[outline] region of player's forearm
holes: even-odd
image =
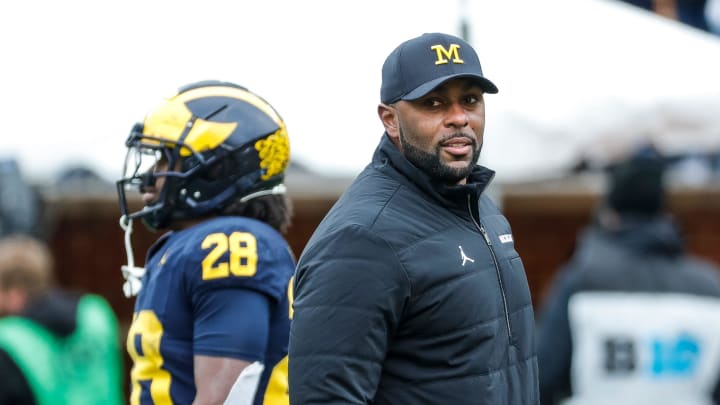
[[[240,374],[250,363],[246,361],[234,359],[196,355],[194,360],[195,374],[196,396],[192,405],[222,405],[230,392],[230,390]],[[251,403],[252,397],[248,403]]]

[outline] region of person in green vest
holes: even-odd
[[[30,236],[14,235],[0,238],[0,377],[0,404],[49,404],[118,405],[124,402],[122,386],[122,361],[117,318],[106,300],[96,294],[81,294],[58,289],[53,282],[53,258],[46,243]]]

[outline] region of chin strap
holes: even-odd
[[[285,194],[287,190],[286,186],[282,183],[275,185],[272,189],[261,190],[247,195],[241,198],[239,202],[246,202],[251,199],[265,195],[272,195]]]
[[[123,291],[125,296],[129,298],[138,294],[142,287],[141,279],[147,270],[143,267],[135,267],[134,262],[134,257],[131,244],[132,225],[133,220],[124,215],[119,219],[120,226],[124,231],[124,241],[128,262],[128,264],[121,266],[123,277],[126,280],[123,285]]]

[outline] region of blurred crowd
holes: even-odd
[[[123,404],[123,366],[118,319],[106,298],[76,286],[70,289],[58,284],[54,255],[45,237],[40,199],[37,191],[23,179],[14,161],[0,162],[0,376],[0,403],[25,405],[66,404]]]
[[[703,31],[717,35],[720,35],[720,1],[716,0],[619,0],[632,5],[647,10],[688,25]]]

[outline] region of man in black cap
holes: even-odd
[[[326,216],[306,246],[296,269],[294,312],[289,348],[290,401],[294,404],[486,404],[538,404],[537,365],[534,344],[534,317],[528,285],[508,222],[484,192],[495,172],[476,164],[482,145],[485,120],[484,95],[499,91],[483,74],[477,54],[466,41],[451,35],[431,33],[403,42],[387,58],[382,69],[381,101],[377,114],[386,129],[371,161]]]
[[[624,404],[701,404],[720,403],[720,367],[720,268],[687,254],[679,231],[666,210],[664,178],[665,164],[663,156],[651,145],[643,145],[609,168],[607,189],[595,214],[594,222],[582,233],[573,257],[558,273],[541,307],[538,335],[538,355],[542,404],[592,404],[601,403]]]

